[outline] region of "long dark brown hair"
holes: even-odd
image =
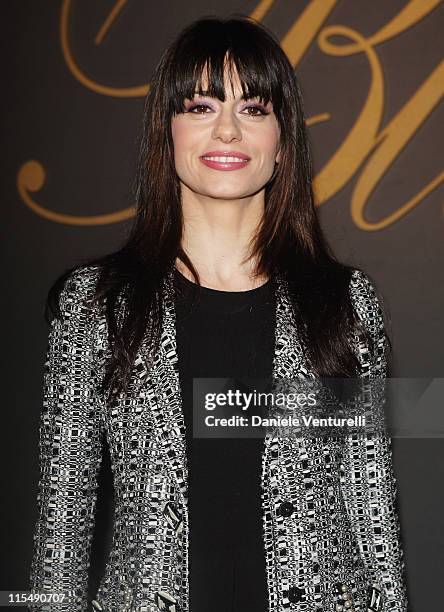
[[[280,161],[272,178],[265,187],[265,210],[260,228],[251,243],[250,257],[257,261],[256,274],[273,278],[278,272],[285,275],[298,326],[310,362],[317,375],[327,377],[348,377],[358,375],[359,364],[350,345],[350,335],[359,323],[350,300],[349,287],[352,268],[336,260],[324,238],[316,212],[312,187],[312,162],[300,88],[293,68],[274,35],[261,24],[242,14],[224,18],[203,17],[185,28],[164,52],[154,72],[145,102],[137,171],[134,186],[136,213],[126,243],[115,252],[98,258],[84,260],[59,277],[48,293],[46,313],[58,310],[59,293],[70,273],[81,266],[98,265],[99,271],[95,298],[105,305],[112,357],[108,362],[102,388],[116,392],[126,388],[138,349],[148,328],[152,351],[158,346],[162,323],[162,282],[179,258],[190,270],[199,286],[199,275],[181,245],[183,222],[179,180],[175,169],[171,128],[172,115],[184,112],[184,98],[192,99],[195,91],[201,90],[201,75],[207,70],[209,96],[225,101],[224,72],[227,57],[229,67],[236,67],[244,96],[257,97],[265,104],[271,99],[280,128]],[[127,305],[122,321],[117,316],[117,308],[123,294]]]

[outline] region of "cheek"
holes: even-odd
[[[176,160],[180,159],[194,150],[194,149],[199,142],[199,138],[196,130],[179,119],[172,121],[171,130],[174,148],[174,152]]]
[[[171,130],[174,149],[174,155],[176,160],[180,157],[186,145],[185,140],[186,135],[182,125],[179,120],[173,120],[171,126]]]
[[[259,132],[256,136],[256,145],[258,150],[262,151],[265,156],[274,156],[277,148],[279,144],[279,130],[273,126],[269,126],[271,127],[267,131]]]

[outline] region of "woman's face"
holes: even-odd
[[[235,199],[247,197],[260,191],[272,176],[279,153],[280,129],[270,101],[265,107],[257,100],[241,100],[242,93],[235,73],[234,96],[228,81],[225,85],[226,97],[224,103],[216,98],[195,95],[194,100],[185,100],[185,113],[173,116],[171,124],[176,172],[182,184],[198,194],[221,199]],[[201,156],[216,156],[235,151],[231,156],[248,158],[247,163],[229,164],[216,160],[204,162]],[[205,80],[201,85],[206,91]]]

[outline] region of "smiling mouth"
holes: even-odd
[[[248,160],[249,159],[232,156],[201,156],[202,159],[214,161],[222,163],[230,163],[241,162],[239,163],[250,161]]]
[[[230,171],[243,169],[249,162],[249,159],[242,158],[235,156],[202,156],[199,158],[201,162],[209,168],[214,170],[223,171]]]

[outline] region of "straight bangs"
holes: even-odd
[[[279,116],[283,97],[282,85],[286,79],[280,59],[276,52],[276,42],[264,31],[258,31],[258,25],[253,26],[246,20],[242,23],[242,27],[238,32],[239,24],[235,21],[228,21],[223,24],[214,23],[209,27],[210,20],[202,19],[201,33],[195,25],[192,36],[185,36],[182,42],[175,50],[168,81],[169,106],[173,114],[183,113],[185,109],[184,104],[185,99],[192,100],[196,94],[209,96],[225,102],[225,69],[234,96],[235,72],[237,72],[243,100],[257,98],[264,104],[272,101],[274,113]],[[250,36],[245,37],[245,28],[251,29]]]

